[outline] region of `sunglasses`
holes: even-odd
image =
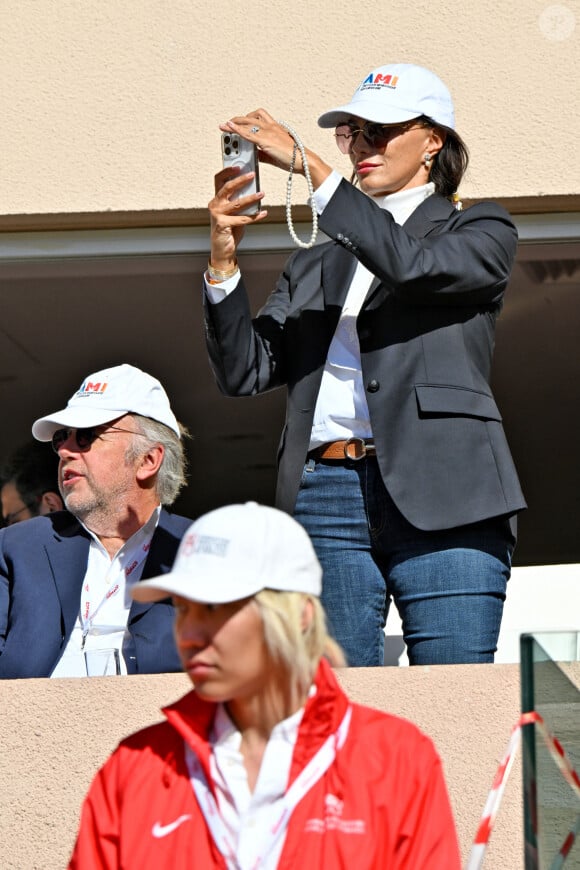
[[[354,138],[360,133],[368,145],[375,149],[383,149],[391,139],[415,126],[419,126],[416,118],[410,121],[399,124],[381,124],[367,121],[361,128],[353,123],[343,123],[336,126],[334,135],[339,149],[343,154],[348,154],[352,147]]]
[[[21,521],[18,518],[23,512],[28,511],[32,515],[34,515],[33,509],[27,505],[24,505],[23,507],[11,513],[9,513],[3,517],[4,526],[7,527],[15,524]]]
[[[59,451],[69,438],[74,437],[77,449],[82,452],[88,450],[95,441],[107,432],[123,432],[135,435],[144,435],[136,431],[112,426],[99,427],[73,428],[66,428],[58,429],[53,435],[51,441],[54,452],[58,454]]]

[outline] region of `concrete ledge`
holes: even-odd
[[[7,232],[65,231],[84,229],[114,229],[152,227],[208,226],[208,208],[198,208],[177,208],[134,210],[127,210],[16,214],[0,214],[0,233]],[[495,201],[501,204],[513,215],[531,214],[568,213],[580,211],[580,194],[550,194],[548,195],[501,197],[494,197]],[[269,213],[269,222],[285,224],[285,205],[264,203]],[[310,222],[311,212],[307,205],[297,203],[292,206],[296,221]],[[476,198],[462,198],[465,208],[483,200]]]
[[[80,805],[94,773],[120,739],[139,728],[160,719],[159,708],[188,691],[190,682],[183,674],[92,679],[0,681],[2,716],[0,728],[0,812],[0,853],[4,870],[61,870],[65,867],[75,838]],[[434,739],[443,760],[465,862],[495,771],[507,745],[511,729],[519,716],[519,668],[515,665],[464,665],[414,668],[350,669],[339,672],[339,679],[352,699],[411,719]],[[521,796],[521,766],[518,758],[508,783],[485,864],[486,870],[523,869],[523,846]]]

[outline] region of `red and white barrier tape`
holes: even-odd
[[[552,863],[550,870],[561,870],[580,830],[580,814],[579,814],[574,825],[568,834],[558,854]]]
[[[580,799],[580,778],[569,760],[561,743],[549,731],[542,717],[537,712],[529,712],[522,715],[512,731],[506,752],[499,766],[488,796],[465,870],[477,870],[481,868],[494,823],[517,750],[521,741],[521,728],[525,725],[534,724],[540,732],[549,752],[566,781]],[[580,830],[580,814],[551,866],[551,870],[560,870],[573,845]]]

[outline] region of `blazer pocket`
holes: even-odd
[[[501,422],[502,418],[494,399],[491,395],[472,390],[444,385],[415,385],[417,400],[420,412],[426,414],[461,415],[476,417]]]

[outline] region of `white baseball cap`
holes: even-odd
[[[453,129],[455,124],[453,104],[449,91],[440,79],[432,72],[422,67],[411,64],[392,64],[377,67],[363,80],[355,92],[350,103],[322,114],[318,120],[318,125],[325,128],[334,126],[354,116],[373,122],[387,124],[404,122],[423,115],[427,116],[439,125]]]
[[[32,434],[38,441],[50,441],[55,431],[61,428],[81,428],[101,425],[128,413],[133,413],[153,419],[166,425],[180,437],[179,425],[171,409],[168,397],[160,382],[138,368],[128,364],[123,364],[96,372],[86,377],[79,388],[70,399],[65,409],[38,419],[32,425]]]
[[[135,584],[131,593],[134,599],[141,602],[151,602],[175,595],[200,603],[215,604],[236,601],[249,597],[263,589],[302,592],[319,597],[321,592],[322,570],[308,535],[302,526],[289,515],[274,508],[249,502],[221,507],[202,516],[191,525],[182,540],[172,569],[169,573]]]

